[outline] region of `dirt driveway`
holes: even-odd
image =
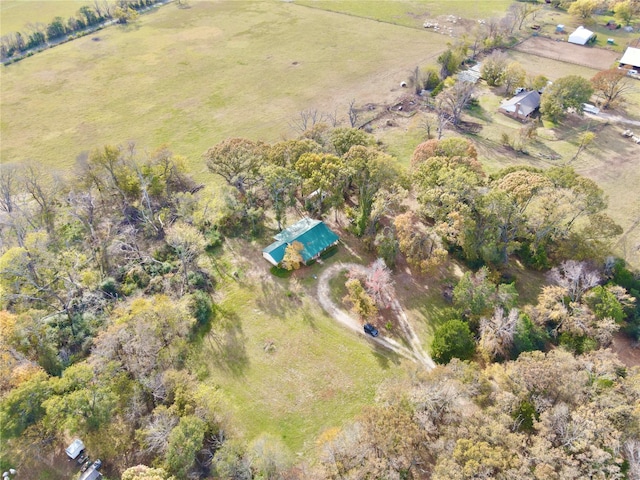
[[[423,349],[419,339],[409,323],[405,313],[396,299],[392,300],[392,309],[398,317],[405,337],[412,348],[407,348],[391,338],[383,336],[381,331],[378,337],[368,337],[363,331],[360,322],[333,302],[330,297],[329,280],[341,271],[347,269],[355,269],[362,273],[366,273],[367,268],[361,265],[350,263],[338,263],[326,268],[320,276],[318,281],[317,294],[318,300],[323,309],[337,321],[346,327],[354,331],[408,359],[422,365],[428,370],[434,369],[435,364],[428,354]]]
[[[523,52],[552,59],[584,66],[600,70],[605,70],[611,68],[620,57],[618,52],[611,51],[600,48],[591,47],[572,44],[565,41],[558,41],[543,37],[531,37],[518,45],[513,49]]]

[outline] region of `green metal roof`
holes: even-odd
[[[339,237],[332,231],[322,221],[305,218],[285,229],[273,238],[277,240],[263,250],[263,254],[268,254],[276,263],[280,263],[284,257],[286,247],[296,241],[300,242],[304,247],[301,253],[303,260],[305,263],[315,257],[319,254],[338,241]]]

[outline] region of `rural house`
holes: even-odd
[[[619,62],[621,67],[628,68],[638,71],[640,71],[640,48],[628,47]]]
[[[579,45],[585,45],[590,41],[595,38],[594,32],[587,29],[580,25],[569,37],[568,42],[573,43]]]
[[[541,96],[536,90],[532,91],[523,91],[502,104],[499,109],[503,114],[522,120],[528,118],[535,110],[539,108]]]
[[[275,242],[263,249],[263,257],[273,265],[278,266],[284,258],[286,247],[296,241],[301,243],[303,247],[301,254],[305,264],[309,261],[318,257],[322,253],[330,247],[337,244],[339,237],[332,231],[322,221],[313,219],[306,217],[282,231],[274,236]]]

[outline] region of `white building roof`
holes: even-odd
[[[580,25],[569,37],[568,42],[580,45],[585,45],[593,35],[594,33]]]
[[[625,65],[629,65],[640,68],[640,49],[636,48],[628,47],[620,61],[620,63]]]

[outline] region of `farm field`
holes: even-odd
[[[149,150],[166,143],[173,151],[187,157],[188,164],[196,173],[204,168],[200,156],[208,147],[231,135],[271,141],[298,133],[289,125],[301,110],[313,108],[345,117],[350,99],[361,103],[395,97],[399,84],[415,66],[431,63],[446,46],[438,34],[381,23],[370,29],[370,20],[312,9],[285,2],[195,2],[187,10],[168,5],[142,16],[135,26],[108,28],[93,36],[84,37],[3,68],[1,92],[3,114],[0,132],[3,140],[0,152],[1,162],[19,162],[30,159],[62,171],[71,167],[80,153],[108,143],[120,144],[133,140]]]

